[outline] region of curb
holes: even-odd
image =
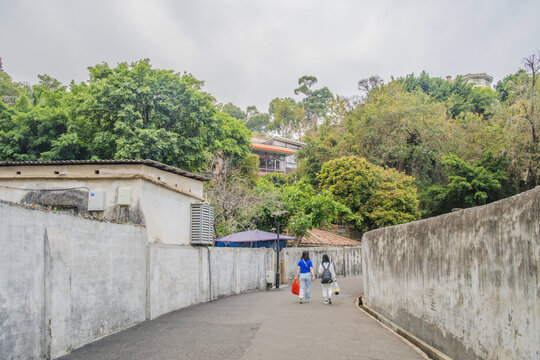
[[[363,304],[363,293],[355,299],[355,305],[368,316],[377,322],[416,351],[426,359],[439,360],[453,360],[446,355],[400,327],[395,324],[369,307]]]

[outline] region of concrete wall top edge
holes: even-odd
[[[19,203],[2,200],[0,198],[0,207],[4,206],[11,207],[15,207],[34,211],[41,212],[55,216],[67,217],[71,219],[78,219],[86,221],[100,223],[104,223],[121,226],[131,226],[144,228],[147,226],[143,224],[124,223],[110,221],[96,218],[92,218],[79,215],[73,215],[69,213],[65,213],[49,210],[45,208],[39,207],[35,207]]]
[[[538,193],[540,196],[540,185],[535,188],[519,194],[484,205],[457,210],[453,212],[429,218],[392,226],[377,229],[366,232],[362,237],[362,242],[371,238],[376,238],[382,233],[388,231],[396,231],[401,228],[405,228],[412,225],[426,226],[432,222],[446,222],[451,221],[455,218],[466,216],[467,217],[471,217],[479,211],[485,211],[485,209],[491,207],[495,208],[504,205],[504,203],[516,201],[527,201],[528,197],[533,197]]]

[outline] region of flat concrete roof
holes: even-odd
[[[145,165],[159,169],[168,172],[201,181],[208,181],[209,179],[203,176],[199,175],[149,159],[134,160],[132,159],[119,159],[115,160],[69,160],[47,161],[34,161],[12,162],[11,161],[5,162],[0,162],[0,166],[33,166],[56,165],[101,165],[99,164],[108,165],[120,165],[124,164],[129,165]]]

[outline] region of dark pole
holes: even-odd
[[[280,279],[279,281],[280,271],[279,255],[280,249],[280,224],[279,217],[287,213],[289,211],[279,211],[272,214],[271,213],[271,217],[275,218],[277,232],[276,249],[276,264],[275,281],[276,289],[280,289],[279,288]]]
[[[276,250],[276,274],[275,281],[276,289],[279,289],[280,279],[279,280],[280,272],[279,256],[280,248],[280,242],[279,238],[280,232],[280,223],[277,217],[276,218],[277,237]]]

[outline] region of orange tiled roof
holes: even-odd
[[[251,148],[257,149],[259,150],[263,150],[281,153],[291,154],[295,154],[297,152],[291,149],[270,145],[258,143],[251,143]]]
[[[303,237],[299,245],[309,246],[307,245],[314,246],[357,246],[361,244],[359,241],[354,240],[338,235],[325,231],[317,229],[313,229],[308,231],[309,238]]]

